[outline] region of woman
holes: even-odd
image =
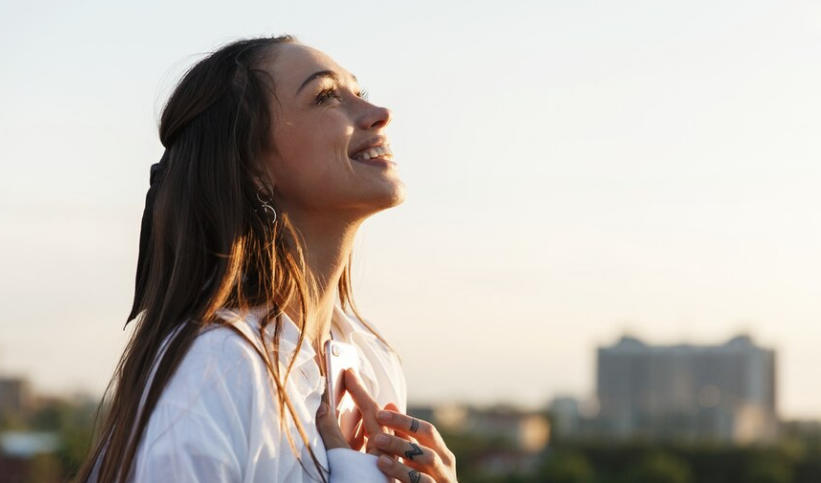
[[[161,116],[160,137],[166,149],[161,161],[153,167],[142,228],[135,300],[129,320],[138,321],[107,392],[113,390],[97,442],[75,481],[124,482],[384,481],[390,477],[406,482],[456,482],[454,458],[433,426],[405,415],[405,382],[397,357],[381,337],[358,316],[351,294],[350,273],[352,244],[359,225],[370,215],[403,202],[404,187],[396,172],[385,130],[391,119],[390,110],[369,103],[352,75],[323,53],[297,42],[292,36],[237,41],[221,48],[189,69],[172,94]],[[330,337],[357,345],[362,365],[360,374],[346,373],[344,380],[361,414],[361,424],[354,434],[342,434],[333,411],[320,401],[325,389],[323,345]]]

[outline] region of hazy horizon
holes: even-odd
[[[390,106],[395,117],[387,132],[409,194],[404,204],[365,222],[354,250],[354,285],[359,307],[402,355],[411,402],[510,400],[531,407],[559,394],[593,395],[596,346],[613,344],[626,331],[653,343],[720,344],[742,332],[779,353],[779,407],[783,418],[821,418],[821,385],[813,371],[821,365],[821,162],[821,3],[810,1],[681,1],[415,2],[411,4],[249,1],[228,9],[222,1],[122,4],[94,0],[78,4],[13,0],[0,6],[0,101],[0,374],[28,374],[39,391],[103,391],[129,334],[121,330],[131,305],[140,223],[150,167],[163,153],[155,128],[165,99],[182,72],[203,54],[233,39],[252,35],[289,33],[324,51],[357,76],[373,102]]]

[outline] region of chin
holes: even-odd
[[[383,190],[368,199],[367,205],[371,213],[375,213],[384,210],[400,205],[405,200],[406,194],[405,185],[400,182],[387,189]]]
[[[386,203],[385,209],[393,207],[398,205],[404,202],[406,195],[406,187],[402,182],[398,182],[393,188],[390,193],[385,199]]]

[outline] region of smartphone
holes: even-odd
[[[327,389],[329,407],[337,409],[338,415],[338,422],[343,435],[347,437],[353,434],[361,417],[359,412],[352,398],[345,388],[343,374],[346,369],[351,368],[358,373],[359,369],[359,358],[357,349],[353,345],[329,339],[325,344],[325,351],[327,374]]]

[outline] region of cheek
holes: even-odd
[[[300,131],[293,123],[285,121],[274,131],[273,140],[276,150],[276,155],[272,156],[271,173],[278,192],[287,198],[291,197],[293,191],[299,188],[300,181],[304,178],[302,170],[308,168],[305,164],[305,158],[309,159],[308,153],[301,147],[306,145],[304,141],[300,136]]]
[[[274,141],[278,147],[282,158],[286,163],[298,161],[318,164],[331,161],[331,158],[340,159],[347,159],[347,152],[354,129],[341,114],[333,113],[299,121],[284,122],[274,135]]]
[[[333,198],[337,196],[340,189],[344,191],[350,183],[351,163],[347,156],[348,140],[353,130],[349,127],[342,127],[338,124],[331,126],[327,123],[315,122],[308,130],[293,123],[285,123],[273,133],[278,154],[275,158],[272,172],[277,189],[282,198],[293,202],[314,204],[327,197]]]

